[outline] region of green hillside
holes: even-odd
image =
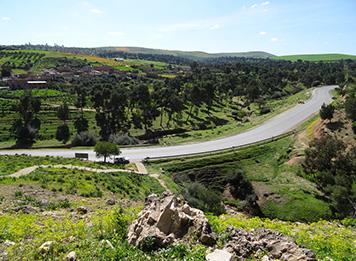
[[[130,53],[152,54],[159,55],[170,55],[177,56],[190,59],[203,59],[208,58],[231,57],[241,57],[262,58],[267,58],[274,57],[274,55],[269,53],[260,51],[242,52],[220,53],[210,53],[198,51],[188,51],[170,50],[156,49],[136,47],[110,47],[106,48],[102,48],[106,50],[119,51]]]
[[[292,55],[278,56],[274,56],[273,59],[283,60],[298,61],[296,60],[311,61],[332,61],[344,59],[356,59],[356,55],[342,54],[303,54],[299,55]]]

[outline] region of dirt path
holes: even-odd
[[[27,175],[33,172],[39,168],[51,168],[70,169],[83,170],[98,173],[109,173],[118,172],[133,173],[143,175],[147,175],[147,172],[145,173],[138,172],[130,170],[120,169],[99,169],[81,166],[69,165],[37,165],[29,167],[20,170],[12,174],[4,176],[2,177],[14,177],[16,178]]]
[[[149,174],[146,168],[142,162],[136,162],[135,164],[139,172],[147,175],[147,174],[151,177],[155,178],[165,190],[170,192],[170,191],[163,180],[161,179],[161,175],[159,174]]]

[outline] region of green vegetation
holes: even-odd
[[[334,61],[344,59],[356,59],[356,56],[354,55],[342,54],[304,54],[300,55],[292,55],[278,56],[274,56],[273,59],[283,60],[296,61],[300,60],[305,61],[317,61],[315,62],[322,61]]]
[[[83,166],[95,168],[99,169],[112,168],[120,168],[119,166],[110,164],[106,164],[89,161],[85,161],[78,159],[73,158],[51,157],[38,157],[22,155],[10,156],[4,155],[0,155],[0,175],[4,175],[11,174],[19,170],[36,165],[68,165]],[[11,164],[8,163],[11,162]]]
[[[109,142],[102,141],[95,144],[94,151],[96,152],[96,156],[99,157],[104,157],[104,162],[106,162],[107,157],[118,155],[121,153],[117,145]]]
[[[150,253],[145,253],[129,245],[126,240],[126,235],[128,223],[132,222],[140,209],[131,207],[124,210],[117,208],[110,210],[100,210],[95,212],[90,219],[92,224],[88,224],[84,219],[73,220],[69,214],[61,218],[51,217],[45,217],[41,215],[31,214],[30,215],[24,214],[17,215],[11,214],[5,214],[0,216],[0,242],[5,239],[12,240],[18,244],[6,249],[9,255],[9,260],[62,260],[71,251],[75,251],[79,260],[131,260],[144,261],[149,259],[154,260],[204,260],[205,256],[206,248],[199,245],[190,247],[182,244],[178,244],[166,249]],[[53,248],[46,254],[40,254],[38,251],[39,246],[47,241],[54,241]],[[21,244],[21,250],[17,245]],[[23,240],[26,238],[31,240]]]

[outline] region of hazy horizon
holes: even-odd
[[[113,0],[71,1],[67,0],[57,1],[31,0],[24,2],[16,0],[10,2],[1,1],[0,20],[0,29],[2,33],[0,44],[5,45],[32,43],[30,44],[55,44],[73,47],[135,47],[187,51],[199,51],[211,53],[262,51],[278,55],[325,53],[335,53],[356,54],[356,38],[353,31],[356,26],[356,1],[349,0],[337,1],[326,0],[308,1],[276,1],[241,1],[223,0],[218,2],[198,0],[193,2],[186,0],[171,2],[161,0],[145,1],[128,1]]]

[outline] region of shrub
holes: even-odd
[[[224,208],[221,202],[221,195],[214,191],[197,182],[194,183],[186,184],[185,185],[184,198],[188,201],[190,205],[194,207],[202,210],[205,212],[211,212],[219,215],[225,212]]]
[[[268,106],[264,106],[260,109],[260,113],[261,115],[266,114],[272,111],[271,110]]]
[[[94,135],[88,132],[82,132],[80,133],[75,135],[72,141],[72,145],[75,146],[94,146],[96,143],[96,139]]]
[[[119,145],[134,145],[139,143],[139,140],[137,138],[130,136],[127,134],[121,135],[115,134],[111,134],[109,138],[109,142]]]

